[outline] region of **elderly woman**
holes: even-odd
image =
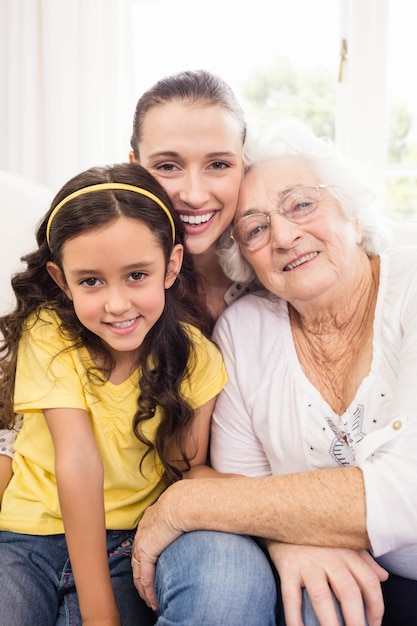
[[[345,625],[366,623],[358,611],[358,588],[363,597],[368,624],[381,624],[379,593],[384,574],[370,554],[391,574],[385,586],[386,612],[383,623],[399,626],[417,625],[417,399],[415,378],[417,370],[417,249],[383,249],[384,239],[375,222],[370,193],[329,145],[295,122],[280,125],[248,153],[249,166],[241,190],[232,232],[232,244],[223,254],[223,268],[233,280],[247,280],[255,274],[268,291],[242,298],[228,309],[216,324],[215,337],[223,352],[230,380],[217,401],[212,430],[211,457],[215,470],[246,476],[183,481],[171,487],[141,521],[133,552],[141,561],[142,593],[151,597],[152,565],[163,548],[183,532],[199,529],[230,531],[265,538],[273,562],[280,576],[287,626],[300,625],[301,586],[308,589],[320,625],[337,625],[329,586],[340,601]]]

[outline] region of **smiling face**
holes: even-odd
[[[267,289],[299,308],[304,303],[318,302],[325,305],[327,299],[332,300],[354,277],[355,271],[359,273],[364,253],[360,245],[361,239],[360,224],[344,215],[337,201],[333,198],[330,187],[320,190],[320,201],[317,210],[302,223],[293,223],[275,211],[271,216],[271,235],[269,243],[254,252],[241,248],[242,255],[253,267],[259,279]],[[234,223],[238,222],[240,218],[252,212],[268,213],[279,208],[283,197],[289,191],[298,187],[319,185],[323,182],[306,162],[296,157],[285,156],[269,159],[253,167],[244,178]]]
[[[64,275],[54,263],[48,263],[47,268],[49,273],[72,301],[76,315],[82,324],[105,342],[117,361],[121,358],[121,353],[135,352],[141,345],[146,335],[162,314],[165,303],[165,290],[173,284],[182,262],[182,245],[174,246],[167,273],[163,250],[148,226],[132,218],[121,217],[105,226],[70,239],[64,244],[62,259]]]
[[[212,247],[231,222],[235,212],[243,170],[242,154],[243,144],[241,125],[233,115],[220,106],[208,106],[189,104],[179,101],[173,101],[149,110],[144,119],[139,147],[140,163],[154,175],[166,190],[183,222],[187,233],[187,247],[193,255],[203,254]]]

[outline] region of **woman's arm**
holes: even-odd
[[[56,461],[56,475],[58,490],[68,549],[78,596],[83,625],[120,626],[120,619],[112,587],[107,556],[105,519],[103,489],[103,468],[101,459],[86,412],[80,409],[49,409],[44,411],[45,417],[50,429],[55,449]]]
[[[157,502],[147,509],[139,524],[133,547],[133,555],[141,563],[140,570],[133,560],[134,574],[141,577],[138,587],[141,596],[147,599],[152,607],[156,606],[154,587],[155,564],[162,551],[183,533],[195,530],[212,530],[251,535],[291,544],[366,549],[370,547],[365,520],[365,500],[362,471],[355,467],[326,469],[302,473],[258,478],[239,477],[229,478],[204,478],[177,482],[163,492]]]
[[[232,479],[203,479],[199,481],[182,481],[173,485],[161,495],[158,501],[145,516],[161,527],[165,532],[175,534],[175,538],[184,532],[200,529],[215,530],[253,535],[290,543],[363,549],[370,547],[366,530],[364,485],[361,470],[355,467],[347,467],[260,478],[236,477]],[[140,522],[141,536],[144,532],[145,523]]]

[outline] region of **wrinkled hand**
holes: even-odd
[[[132,551],[132,565],[134,584],[141,597],[153,610],[157,610],[158,606],[154,587],[156,562],[160,554],[176,539],[184,532],[175,526],[170,512],[169,499],[175,484],[161,495],[158,501],[147,509],[139,524],[134,541]]]
[[[380,582],[388,578],[387,572],[377,564],[368,552],[339,548],[328,548],[290,545],[270,541],[268,545],[268,550],[280,576],[281,590],[284,607],[286,626],[302,626],[301,608],[302,602],[302,588],[306,588],[318,619],[320,626],[339,626],[330,589],[330,587],[339,601],[346,626],[365,625],[364,605],[369,626],[381,626],[384,606]]]

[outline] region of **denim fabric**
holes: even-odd
[[[278,602],[276,579],[270,563],[262,550],[251,538],[220,532],[197,531],[183,535],[164,551],[158,560],[156,576],[156,588],[160,611],[156,622],[158,626],[285,626],[283,617],[278,584]],[[81,626],[81,618],[64,535],[44,536],[24,535],[0,531],[0,626]],[[131,549],[134,532],[124,531],[107,531],[108,551],[112,580],[123,626],[150,626],[155,624],[156,616],[140,598],[133,584],[130,563]],[[390,626],[417,626],[417,583],[392,575],[383,586],[387,610],[383,625]],[[304,626],[319,626],[310,601],[304,590],[302,614]],[[334,598],[340,625],[344,624],[338,602]]]
[[[210,531],[195,531],[183,535],[172,544],[163,552],[158,560],[156,578],[156,588],[160,611],[156,625],[160,626],[275,626],[276,587],[272,570],[264,553],[250,537]]]
[[[382,589],[385,607],[385,611],[381,626],[417,626],[417,581],[412,580],[390,574],[388,580],[382,583]],[[319,626],[319,625],[309,598],[307,592],[303,589],[303,594],[302,617],[304,626]],[[340,605],[333,594],[333,598],[340,626],[344,626],[345,622],[342,616]],[[285,626],[280,598],[280,594],[278,594],[278,602],[279,608],[278,613],[279,617],[277,621],[278,626]],[[365,625],[369,624],[365,619]]]
[[[303,626],[320,626],[319,622],[314,611],[311,601],[306,590],[303,588],[302,597],[302,616]],[[333,593],[332,595],[339,626],[344,626],[345,622],[343,618],[340,604]],[[282,604],[279,593],[277,616],[277,626],[286,626]],[[365,619],[365,626],[367,626],[367,622]]]
[[[302,617],[304,626],[320,626],[313,608],[309,597],[305,589],[304,588],[303,592]],[[334,595],[332,593],[335,607],[336,614],[339,621],[340,626],[343,626],[345,623],[342,614],[340,604]],[[367,622],[364,623],[367,625]]]
[[[1,626],[77,626],[81,626],[81,618],[64,535],[34,536],[0,531],[0,614]],[[107,544],[112,582],[123,626],[149,626],[154,623],[155,616],[140,598],[133,584],[130,562],[132,541],[135,532],[127,531],[107,531]]]

